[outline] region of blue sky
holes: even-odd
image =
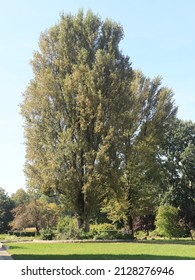
[[[22,125],[23,121],[19,113],[19,104],[22,100],[22,94],[33,75],[29,63],[34,51],[38,48],[38,41],[41,32],[57,23],[61,12],[74,14],[82,7],[86,12],[89,8],[95,13],[100,15],[102,19],[109,17],[123,26],[125,36],[121,44],[121,48],[124,54],[129,55],[133,69],[141,69],[146,76],[152,77],[159,75],[163,77],[163,85],[170,87],[174,93],[175,104],[179,106],[178,117],[182,119],[195,121],[194,109],[195,105],[194,85],[195,73],[195,38],[194,34],[195,22],[195,1],[191,0],[181,1],[155,0],[119,0],[84,0],[34,0],[30,1],[22,0],[0,0],[1,5],[0,14],[0,187],[4,188],[9,194],[15,192],[18,188],[25,187],[25,178],[23,172],[23,167],[25,159],[25,150]]]

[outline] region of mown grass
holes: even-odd
[[[5,234],[0,234],[0,241],[2,241],[8,238],[6,237],[9,235]]]
[[[195,242],[182,242],[180,245],[180,242],[173,242],[173,243],[164,241],[158,242],[149,242],[145,242],[113,243],[6,243],[9,247],[8,251],[14,259],[19,260],[180,260],[191,259],[195,260]]]

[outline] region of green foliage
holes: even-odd
[[[34,76],[24,94],[24,100],[21,106],[21,112],[25,120],[26,154],[26,161],[25,170],[29,186],[38,189],[47,194],[62,193],[66,198],[72,211],[77,214],[79,221],[79,227],[89,230],[89,220],[97,206],[101,203],[107,189],[113,187],[113,181],[117,181],[120,161],[117,157],[117,145],[118,134],[121,124],[125,121],[124,117],[129,108],[130,82],[132,78],[132,71],[128,57],[123,55],[119,48],[119,44],[123,36],[123,31],[121,26],[109,20],[103,21],[89,10],[85,16],[82,10],[75,16],[62,14],[59,23],[40,35],[39,50],[34,53],[32,64]]]
[[[91,227],[90,227],[92,231],[93,231],[93,230],[97,232],[106,231],[116,231],[116,229],[115,225],[107,223],[102,223],[104,224],[99,224],[91,225]]]
[[[29,201],[30,197],[26,191],[24,189],[20,188],[21,189],[18,189],[15,193],[11,195],[11,198],[14,202],[16,207],[17,206],[23,204],[27,204]]]
[[[78,229],[77,221],[76,218],[68,216],[66,216],[62,218],[59,218],[57,225],[57,231],[58,233],[57,238],[60,239],[76,239],[78,238],[80,233],[81,233],[81,230]]]
[[[182,221],[183,226],[192,229],[195,227],[195,179],[194,174],[195,152],[195,124],[190,121],[184,121],[176,119],[170,126],[165,135],[165,141],[163,146],[159,151],[159,158],[161,165],[161,173],[163,174],[162,183],[162,193],[161,198],[162,203],[167,203],[179,208],[180,210],[179,214]]]
[[[131,83],[132,96],[131,97],[131,105],[126,116],[126,121],[123,125],[123,132],[120,136],[123,140],[120,149],[120,154],[122,159],[121,164],[121,174],[119,181],[118,188],[112,192],[110,196],[105,199],[102,211],[108,213],[108,217],[112,222],[121,221],[133,232],[134,228],[134,219],[143,215],[149,215],[153,213],[158,204],[158,197],[161,181],[161,167],[158,161],[157,154],[158,150],[162,145],[164,140],[163,135],[167,128],[169,123],[174,119],[177,110],[174,105],[172,99],[173,94],[171,90],[161,86],[161,78],[157,77],[152,80],[146,77],[139,71],[134,71],[134,78]],[[133,103],[133,108],[131,107]]]
[[[99,224],[91,225],[91,231],[89,231],[93,233],[93,239],[103,240],[107,240],[114,239],[114,235],[117,233],[116,227],[112,224],[106,223],[102,223],[104,224]]]
[[[12,228],[12,230],[17,229],[21,230],[22,229],[28,227],[35,227],[36,229],[37,234],[39,234],[39,230],[42,228],[51,227],[55,227],[56,225],[59,212],[57,205],[54,203],[48,203],[45,197],[37,197],[36,199],[36,195],[30,196],[31,195],[28,196],[29,200],[23,203],[17,205],[12,211],[14,218],[11,222],[10,225]]]
[[[155,223],[156,227],[156,232],[160,235],[162,236],[171,238],[172,237],[177,237],[181,236],[182,232],[180,231],[182,230],[179,225],[178,216],[178,209],[172,206],[166,205],[164,206],[160,206],[157,214]]]
[[[86,14],[81,10],[74,16],[70,15],[61,15],[59,22],[40,35],[39,50],[35,52],[32,62],[33,77],[26,89],[21,107],[21,113],[25,120],[26,154],[25,170],[28,186],[50,196],[61,194],[68,211],[76,215],[79,229],[89,232],[89,223],[99,210],[106,214],[109,221],[123,223],[133,234],[135,218],[142,215],[148,215],[154,212],[158,205],[162,181],[161,174],[161,166],[157,156],[164,140],[164,134],[169,124],[174,118],[177,110],[172,99],[174,95],[169,88],[161,86],[161,77],[152,79],[145,77],[141,71],[133,71],[128,56],[123,55],[119,47],[120,42],[123,37],[123,29],[119,24],[107,19],[103,21],[89,10]],[[62,233],[70,237],[77,234],[76,229],[70,230],[75,225],[63,223],[67,229]],[[184,161],[188,158],[184,155]]]
[[[78,238],[81,240],[92,240],[96,239],[96,235],[97,233],[95,231],[91,230],[88,232],[80,231]]]
[[[47,227],[48,228],[43,229],[40,231],[41,237],[41,239],[46,240],[52,240],[54,236],[54,233],[51,228]]]
[[[18,237],[35,237],[36,236],[36,232],[34,231],[21,231],[23,230],[19,231],[15,230],[13,231],[9,231],[9,235],[14,235]]]
[[[0,233],[3,233],[10,229],[9,224],[10,223],[13,217],[12,212],[11,212],[14,206],[14,202],[11,200],[6,192],[3,188],[0,188]]]
[[[133,235],[132,234],[124,233],[124,231],[122,230],[118,230],[115,225],[106,223],[102,223],[104,224],[99,224],[91,225],[91,228],[90,232],[92,238],[96,240],[110,240],[117,239],[122,240],[133,239]]]

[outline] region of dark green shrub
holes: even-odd
[[[122,231],[118,231],[115,235],[115,239],[126,240],[133,240],[134,239],[132,234],[127,234],[129,233],[124,234]]]
[[[109,232],[107,231],[103,231],[101,232],[100,232],[96,235],[98,236],[94,236],[97,237],[94,239],[101,240],[112,240],[113,239],[113,235]]]
[[[41,239],[46,240],[52,240],[54,236],[54,233],[51,228],[48,227],[48,228],[43,229],[40,231],[41,235]]]
[[[15,231],[11,232],[8,232],[9,235],[14,235],[18,237],[35,237],[36,233],[33,231],[34,232],[27,231],[29,232],[23,231]]]
[[[89,231],[93,233],[93,239],[102,240],[110,240],[114,239],[114,236],[117,232],[115,225],[106,223],[102,223],[104,224],[99,224],[91,225],[90,229],[92,229]]]
[[[119,239],[124,240],[133,239],[133,238],[132,234],[124,234],[122,230],[117,230],[115,226],[116,225],[105,223],[103,224],[91,225],[91,232],[93,236],[93,239],[102,240],[108,240]]]
[[[94,231],[86,232],[82,231],[80,232],[78,237],[80,237],[78,238],[84,240],[87,239],[93,239],[96,234]]]
[[[96,232],[109,231],[116,231],[116,229],[115,225],[107,223],[102,223],[104,224],[99,224],[91,225],[90,228],[91,230]]]

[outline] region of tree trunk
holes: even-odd
[[[85,232],[89,232],[90,228],[90,218],[89,207],[89,203],[87,199],[87,196],[82,193],[81,192],[78,198],[78,202],[79,206],[77,215],[77,219],[78,227],[79,229],[83,229]]]
[[[36,230],[36,235],[39,235],[40,234],[40,230],[38,225],[35,226]]]
[[[128,225],[130,235],[131,233],[133,238],[134,238],[134,234],[133,223],[133,219],[131,215],[128,215],[127,223]]]
[[[89,216],[88,218],[87,216],[84,222],[84,230],[85,232],[89,232],[90,230]]]
[[[90,220],[88,216],[87,215],[84,219],[80,217],[77,217],[77,221],[78,227],[79,229],[83,229],[85,233],[86,232],[89,232],[90,228],[90,224],[89,222]]]
[[[83,219],[79,216],[78,215],[77,220],[78,228],[81,229],[83,228]]]

